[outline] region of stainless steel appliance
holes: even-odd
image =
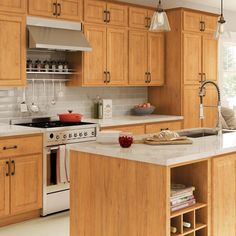
[[[92,141],[96,139],[98,128],[97,124],[89,123],[85,122],[71,123],[63,123],[59,121],[52,121],[48,118],[44,119],[35,119],[30,122],[21,123],[14,121],[11,123],[24,126],[40,128],[45,130],[44,134],[43,167],[43,203],[42,216],[45,216],[49,214],[69,209],[69,191],[70,187],[69,160],[69,153],[66,148],[68,145],[76,143]]]

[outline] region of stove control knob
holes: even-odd
[[[67,135],[65,134],[64,133],[63,138],[66,139]]]
[[[93,137],[95,134],[94,130],[91,134],[92,134]]]
[[[78,135],[77,133],[74,133],[74,134],[75,139]]]
[[[57,141],[60,137],[59,135],[56,135],[56,136]]]
[[[54,135],[52,132],[49,137],[51,138],[49,139],[53,139]]]
[[[81,138],[83,135],[83,133],[80,132],[79,135]]]
[[[87,136],[89,134],[86,132],[84,132],[84,136]]]
[[[72,138],[72,134],[69,134],[69,138]]]

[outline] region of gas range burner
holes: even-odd
[[[65,127],[76,126],[89,125],[93,123],[84,122],[68,123],[66,123],[58,121],[48,121],[44,122],[37,122],[25,123],[15,124],[18,125],[30,127],[39,128],[52,128]]]

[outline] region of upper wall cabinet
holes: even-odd
[[[145,29],[149,29],[149,28],[151,24],[151,19],[154,13],[154,11],[143,8],[134,7],[130,7],[129,10],[129,26],[132,28]]]
[[[92,23],[99,23],[112,25],[117,26],[128,26],[128,6],[115,3],[107,3],[104,1],[89,0],[85,0],[84,4],[84,18],[85,22]]]
[[[210,33],[215,31],[217,23],[217,19],[215,15],[206,15],[201,13],[188,11],[184,11],[183,14],[183,30],[187,31],[202,32]]]
[[[25,37],[26,27],[25,16],[10,15],[0,14],[0,46],[1,50],[0,57],[0,86],[20,86],[25,85],[26,81],[26,35]]]
[[[82,20],[83,4],[82,0],[29,0],[28,5],[28,10],[30,15],[40,16],[45,17],[51,17],[60,19],[80,21]]]
[[[20,13],[24,13],[26,12],[27,0],[1,0],[0,3],[0,11],[13,12]]]

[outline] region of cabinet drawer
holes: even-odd
[[[9,157],[20,156],[30,154],[38,153],[42,153],[42,136],[40,135],[36,135],[38,136],[31,136],[8,138],[1,139],[0,146],[0,157]]]
[[[135,125],[133,126],[119,126],[106,128],[102,128],[102,130],[118,130],[124,132],[130,132],[135,135],[140,135],[145,133],[145,126],[143,125]]]
[[[182,122],[180,121],[175,121],[173,122],[167,122],[151,124],[147,124],[146,127],[146,133],[153,133],[160,132],[162,130],[180,130],[182,127]]]

